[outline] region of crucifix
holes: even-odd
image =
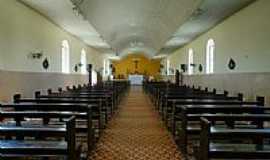
[[[135,66],[135,70],[134,74],[138,74],[137,68],[138,70],[138,64],[140,60],[141,59],[135,58],[133,60]]]
[[[139,61],[138,60],[134,60],[135,65],[135,69],[139,68],[138,67],[138,63]]]

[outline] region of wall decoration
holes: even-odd
[[[139,58],[133,58],[132,61],[134,62],[135,70],[134,74],[139,74],[138,70],[136,69],[138,69],[138,65],[140,60]]]
[[[75,65],[74,67],[74,71],[77,72],[78,72],[78,65]]]
[[[41,59],[42,58],[44,54],[43,55],[43,51],[38,51],[40,52],[31,52],[26,56],[30,59]]]
[[[234,59],[230,58],[229,62],[228,67],[230,70],[234,70],[236,67],[236,61],[235,63]]]
[[[49,62],[47,58],[45,58],[42,64],[43,68],[47,70],[49,67]]]
[[[183,73],[185,73],[187,69],[187,65],[185,64],[181,64],[181,69]]]
[[[196,64],[190,64],[191,67],[196,67]]]
[[[203,67],[202,64],[200,64],[198,69],[200,73],[201,72],[203,71]]]
[[[81,62],[77,64],[78,67],[82,67],[83,65]]]

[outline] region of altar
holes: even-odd
[[[143,77],[145,77],[143,75],[139,75],[135,74],[136,75],[130,75],[128,76],[128,80],[129,80],[131,85],[142,85],[143,81]]]

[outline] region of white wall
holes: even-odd
[[[258,95],[266,96],[269,105],[270,99],[270,81],[269,77],[270,67],[270,23],[269,19],[270,11],[270,0],[259,0],[235,14],[224,21],[206,33],[200,36],[190,43],[178,50],[169,57],[172,65],[176,68],[181,64],[188,64],[188,49],[191,48],[194,50],[194,64],[202,64],[205,67],[206,45],[208,39],[213,38],[215,41],[216,46],[215,51],[215,59],[214,74],[210,75],[205,75],[205,68],[204,69],[203,73],[199,73],[197,65],[195,69],[195,75],[191,76],[185,75],[185,83],[198,86],[214,88],[221,90],[225,89],[233,93],[242,92],[246,95],[246,98],[251,99]],[[232,71],[228,69],[228,64],[230,57],[235,60],[237,65],[236,69]]]
[[[69,84],[85,83],[87,76],[85,75],[73,75],[76,74],[80,74],[80,70],[75,74],[74,65],[80,62],[80,55],[83,48],[86,50],[88,63],[93,64],[94,68],[98,70],[102,67],[104,56],[100,53],[84,43],[79,39],[63,30],[35,11],[29,8],[16,0],[0,0],[0,78],[0,100],[10,100],[11,95],[15,92],[20,92],[27,96],[31,96],[33,91],[37,89],[57,88],[59,86],[63,86]],[[67,75],[61,73],[61,45],[63,40],[68,40],[70,47],[70,66],[71,74]],[[38,52],[43,50],[44,56],[41,60],[28,59],[29,52]],[[42,68],[42,61],[47,57],[51,65],[47,71]]]
[[[88,46],[80,40],[61,29],[33,10],[25,6],[19,2],[15,0],[0,0],[0,21],[1,25],[0,30],[0,43],[2,62],[0,60],[3,69],[11,71],[20,71],[43,72],[48,72],[43,70],[41,64],[43,60],[35,60],[29,59],[27,55],[31,52],[42,51],[44,52],[44,59],[46,56],[49,60],[51,65],[48,71],[51,72],[61,72],[61,44],[63,40],[68,40],[70,45],[71,53],[70,57],[71,61],[71,70],[73,70],[74,65],[80,61],[80,57],[81,49],[85,49],[87,53],[88,61],[90,63],[94,63],[95,65],[99,65],[99,59],[100,53],[93,49]]]
[[[265,73],[261,72],[262,73],[249,73],[245,72],[247,73],[229,73],[206,75],[201,75],[185,76],[184,79],[184,83],[192,86],[193,85],[197,86],[208,87],[211,91],[214,87],[215,88],[220,92],[224,92],[222,91],[225,90],[229,91],[231,95],[236,95],[239,93],[244,93],[244,97],[248,100],[255,100],[256,96],[265,96],[266,98],[266,102],[269,106],[270,104],[270,85],[269,87],[270,74],[269,72]]]
[[[58,87],[61,87],[65,89],[66,86],[70,86],[80,84],[88,83],[88,79],[87,76],[77,75],[78,74],[67,75],[56,73],[27,72],[7,71],[1,71],[0,69],[0,101],[5,101],[7,102],[12,100],[12,96],[16,93],[20,93],[25,97],[32,97],[34,92],[38,90],[46,92],[45,91],[49,88],[53,88],[51,89],[57,90]]]
[[[224,21],[209,31],[177,51],[170,56],[171,64],[177,67],[180,63],[187,64],[188,60],[188,49],[190,48],[194,49],[194,62],[197,64],[203,64],[205,67],[205,60],[206,48],[207,40],[211,38],[215,40],[216,47],[215,54],[215,66],[214,71],[215,73],[246,72],[270,72],[270,65],[269,61],[270,57],[270,23],[269,19],[270,11],[270,0],[259,0],[235,14]],[[237,63],[237,67],[235,71],[230,71],[227,66],[230,58],[233,58]],[[198,68],[196,66],[195,73],[198,73]]]

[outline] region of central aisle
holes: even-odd
[[[109,124],[98,143],[96,148],[90,159],[97,160],[177,160],[181,159],[180,154],[172,138],[160,119],[158,114],[155,110],[148,97],[143,92],[141,87],[131,87],[131,90],[127,97],[123,101],[120,105],[118,112]]]

